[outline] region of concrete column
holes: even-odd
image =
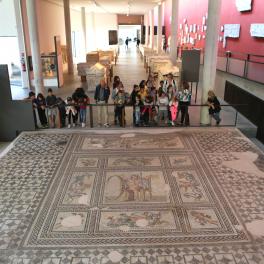
[[[71,26],[70,7],[70,0],[63,0],[64,4],[64,11],[65,27],[66,39],[67,51],[68,69],[68,74],[72,74],[74,73],[73,60],[72,49],[71,30]],[[28,0],[30,1],[32,0]]]
[[[34,78],[35,94],[40,93],[44,94],[45,92],[43,81],[42,68],[41,58],[40,51],[39,41],[38,28],[38,24],[36,12],[36,1],[28,0],[26,0],[28,23],[30,42],[32,57],[33,68],[34,74]]]
[[[145,32],[145,46],[148,46],[149,44],[149,14],[144,15],[146,16],[146,24],[145,27],[146,25]]]
[[[22,16],[21,5],[21,1],[15,0],[13,0],[14,4],[16,21],[17,33],[18,42],[20,57],[21,60],[24,53],[24,58],[26,67],[26,71],[21,70],[22,87],[24,88],[28,88],[30,87],[29,78],[28,69],[26,61],[27,56],[26,51],[24,34]]]
[[[154,10],[153,8],[150,12],[150,48],[154,49]]]
[[[220,20],[221,4],[222,0],[215,0],[213,1],[209,1],[208,8],[208,12],[207,29],[206,36],[205,55],[204,59],[203,78],[202,104],[206,104],[208,96],[208,91],[214,88],[215,84],[216,72],[217,59],[218,47],[218,39],[220,24]],[[200,114],[201,119],[200,121],[202,125],[208,125],[210,121],[208,113],[208,107],[202,107],[201,110],[201,116]]]
[[[158,7],[158,36],[157,47],[158,53],[159,55],[162,51],[162,35],[163,19],[163,6],[161,3]]]
[[[95,15],[93,11],[91,14],[91,20],[92,36],[92,49],[95,50],[97,49],[97,38],[95,26]]]
[[[170,57],[173,64],[175,65],[177,60],[177,55],[178,37],[178,26],[179,8],[179,0],[172,0],[172,4],[171,23],[171,33],[170,52]]]
[[[86,12],[85,7],[82,7],[81,10],[82,22],[82,26],[83,34],[84,42],[85,54],[87,51],[87,38],[86,23]]]

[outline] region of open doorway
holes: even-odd
[[[125,44],[127,37],[128,39],[128,47],[131,48],[136,48],[137,44],[137,39],[141,40],[141,25],[119,25],[118,36],[119,45],[125,49]]]

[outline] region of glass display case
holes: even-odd
[[[42,65],[42,69],[44,85],[46,87],[58,87],[58,75],[57,62],[57,58],[56,54],[54,54],[49,55],[42,55],[41,57]]]

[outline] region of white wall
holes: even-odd
[[[0,36],[4,37],[5,36],[17,36],[16,23],[15,15],[14,6],[13,0],[4,0],[0,1]]]
[[[96,38],[96,45],[97,49],[109,49],[109,38],[108,31],[111,30],[117,30],[118,28],[117,19],[117,15],[111,14],[95,14],[95,28],[96,32],[94,37]]]
[[[38,24],[40,44],[40,51],[46,53],[55,51],[54,40],[54,36],[59,35],[61,36],[61,42],[64,46],[66,43],[65,30],[64,17],[64,13],[63,6],[59,5],[43,0],[40,0],[36,2],[37,4]]]
[[[64,17],[64,13],[63,6],[46,0],[40,0],[37,5],[39,34],[40,40],[40,50],[45,53],[54,51],[54,35],[61,35],[61,42],[64,46],[66,43],[65,30]],[[96,49],[109,49],[108,30],[117,30],[118,27],[117,22],[117,15],[109,14],[98,14],[86,13],[87,42],[87,48],[89,52]],[[81,61],[85,61],[85,51],[83,35],[82,28],[81,15],[81,11],[71,10],[71,25],[72,29],[75,33],[75,43],[78,42],[76,45],[78,52],[75,62]],[[95,28],[95,31],[92,29]]]

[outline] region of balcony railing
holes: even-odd
[[[241,77],[245,79],[257,82],[264,85],[264,55],[259,55],[242,53],[230,51],[226,52],[219,52],[217,60],[217,69],[224,72],[237,76]],[[204,52],[205,51],[201,50],[201,66],[204,62]],[[180,56],[182,52],[179,52]]]
[[[100,104],[87,104],[86,121],[86,126],[89,128],[93,128],[98,126],[98,112],[99,108],[103,106],[107,106],[108,117],[108,121],[111,127],[119,127],[119,126],[130,128],[135,126],[134,110],[133,106],[129,105],[125,105],[122,112],[122,124],[120,125],[119,122],[115,122],[115,104],[108,104],[104,105]],[[222,109],[220,114],[222,121],[219,126],[228,127],[235,127],[245,122],[245,118],[239,114],[239,109],[240,111],[242,107],[247,113],[248,109],[248,105],[244,104],[237,104],[235,105],[225,104],[220,105]],[[151,111],[152,106],[148,106],[150,111],[147,111],[147,122],[145,122],[146,115],[141,117],[140,127],[166,127],[171,126],[169,122],[165,123],[162,119],[160,123],[158,120],[158,108],[156,105],[156,113]],[[198,127],[202,126],[200,120],[200,113],[202,108],[208,109],[207,105],[192,104],[188,106],[189,111],[189,122],[188,126],[193,127]],[[57,116],[56,125],[57,129],[61,127],[61,118],[60,113],[58,110],[59,115]],[[181,118],[181,111],[179,114],[174,126],[179,126]],[[212,125],[215,125],[215,121],[212,121]],[[67,126],[67,120],[66,123]]]

